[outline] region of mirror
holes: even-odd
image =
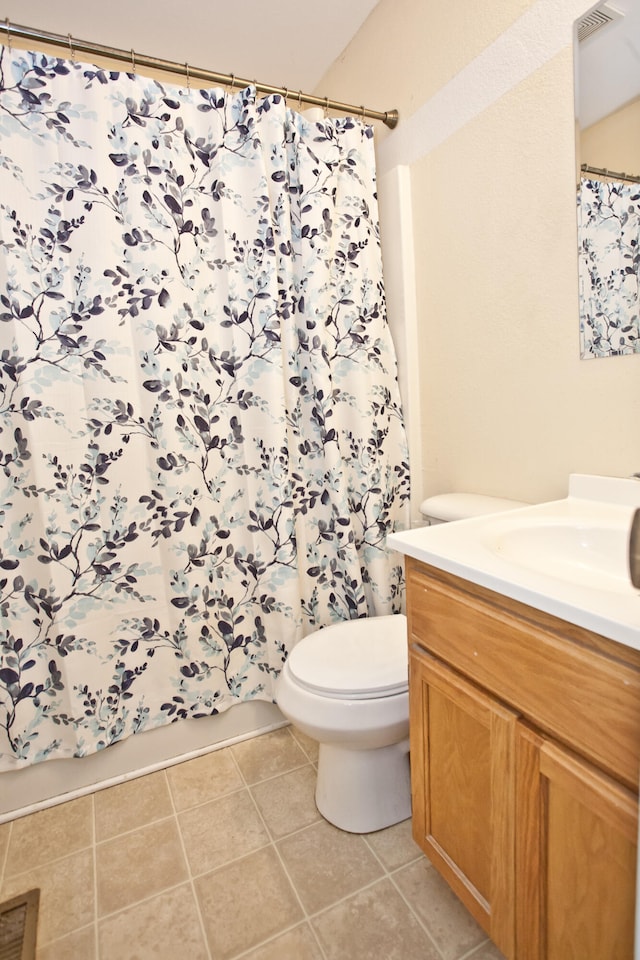
[[[578,178],[582,178],[578,192],[578,241],[580,268],[580,345],[582,359],[640,353],[640,252],[637,245],[640,232],[640,0],[605,0],[577,22],[575,75]]]

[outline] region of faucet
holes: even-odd
[[[633,585],[636,589],[640,589],[640,508],[636,508],[633,517],[629,540],[629,569],[631,581]]]

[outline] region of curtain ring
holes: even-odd
[[[8,48],[9,52],[11,52],[10,26],[10,22],[8,17],[5,18],[6,38],[6,44]]]
[[[133,48],[131,48],[131,56],[132,72],[134,73],[136,72],[135,53]]]
[[[70,33],[68,35],[68,41],[70,54],[70,58],[73,62],[75,59],[75,53],[72,42],[72,37]]]
[[[229,89],[230,93],[233,93],[235,77],[235,73],[231,73],[230,76]]]
[[[191,89],[190,78],[189,67],[188,62],[185,62],[185,67],[187,82],[187,89],[189,90]]]
[[[361,115],[362,121],[364,124],[365,120],[365,106],[363,105],[361,105]]]
[[[329,101],[328,97],[325,97],[324,116],[325,119],[328,119]]]
[[[302,92],[300,89],[298,92],[298,108],[300,112],[302,109]]]
[[[287,87],[283,87],[283,94],[284,98],[285,106],[287,105],[288,92],[288,88]]]

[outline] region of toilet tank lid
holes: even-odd
[[[446,493],[427,498],[420,504],[420,511],[424,516],[444,521],[451,521],[463,519],[516,509],[531,505],[521,501],[484,495],[465,493]]]

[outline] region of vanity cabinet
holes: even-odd
[[[410,655],[410,719],[413,826],[414,838],[477,920],[508,958],[513,954],[514,902],[513,852],[515,821],[514,794],[515,745],[517,714],[421,650]]]
[[[410,652],[410,719],[413,828],[416,841],[508,960],[632,960],[640,750],[640,653],[407,557],[407,606]]]
[[[516,831],[517,906],[518,960],[576,960],[602,958],[630,960],[633,956],[638,799],[629,791],[553,741],[523,726],[519,733],[517,750]]]

